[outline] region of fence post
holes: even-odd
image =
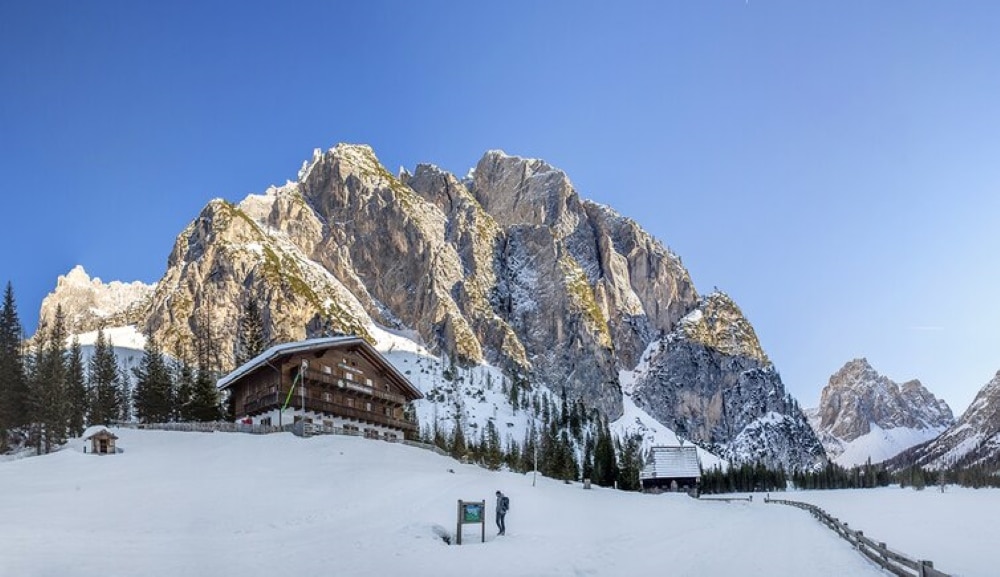
[[[933,562],[928,560],[920,560],[918,566],[918,577],[927,577],[927,568],[933,568]]]
[[[883,559],[883,560],[887,560],[887,548],[886,543],[882,542],[878,542],[878,549],[880,554]]]

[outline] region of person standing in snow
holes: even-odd
[[[498,529],[498,535],[505,535],[505,516],[509,506],[509,500],[501,491],[497,490],[496,493],[496,522]]]

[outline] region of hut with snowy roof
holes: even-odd
[[[84,448],[84,452],[100,455],[113,454],[117,453],[116,440],[119,438],[104,426],[92,426],[85,431],[82,437],[85,443]],[[87,447],[88,443],[90,448],[89,452]]]
[[[701,473],[701,466],[697,451],[697,447],[693,445],[651,447],[646,465],[640,473],[640,480],[643,492],[682,491],[689,492],[697,490],[700,485]]]

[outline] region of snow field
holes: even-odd
[[[124,453],[111,456],[83,455],[80,440],[56,454],[0,463],[0,577],[141,575],[150,576],[329,574],[358,576],[489,575],[518,576],[633,575],[877,575],[881,573],[828,530],[797,509],[754,503],[711,503],[676,495],[644,495],[563,483],[540,477],[532,488],[531,475],[489,471],[417,448],[350,437],[296,438],[287,433],[263,436],[114,429]],[[479,543],[479,526],[465,525],[463,546],[448,546],[440,535],[454,536],[457,499],[487,500],[487,543]],[[499,488],[511,497],[507,537],[495,536],[493,493]]]
[[[932,560],[936,569],[954,575],[987,577],[1000,574],[996,547],[1000,540],[1000,489],[972,489],[950,486],[942,493],[938,487],[930,486],[921,491],[895,486],[874,489],[788,492],[775,497],[812,503],[867,535],[912,558]]]

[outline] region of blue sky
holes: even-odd
[[[463,175],[488,148],[544,159],[566,171],[581,194],[633,218],[681,256],[700,292],[723,289],[741,305],[792,394],[811,407],[831,374],[853,357],[866,356],[875,368],[899,382],[916,377],[960,413],[1000,367],[999,253],[1000,177],[1000,4],[993,2],[780,2],[752,0],[724,2],[288,2],[4,2],[0,6],[0,174],[5,191],[0,280],[12,280],[26,329],[33,332],[41,299],[75,263],[105,280],[158,281],[177,233],[215,196],[235,201],[291,178],[312,150],[344,142],[369,143],[390,170],[427,161]]]

